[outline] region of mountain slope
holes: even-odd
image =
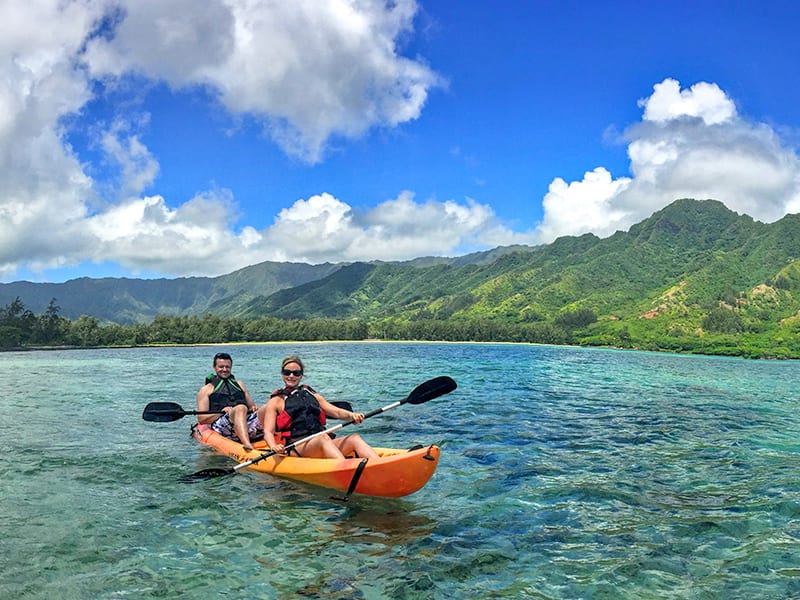
[[[512,338],[703,352],[713,342],[729,353],[747,354],[744,345],[760,346],[752,355],[800,354],[800,215],[789,215],[769,225],[730,211],[720,201],[680,199],[625,231],[603,239],[590,234],[560,238],[550,244],[536,247],[507,247],[457,258],[422,258],[411,261],[316,265],[261,263],[218,278],[191,278],[171,280],[82,279],[60,284],[0,284],[0,303],[10,303],[18,295],[27,308],[41,314],[53,296],[62,310],[60,315],[75,319],[80,313],[119,323],[145,322],[160,314],[188,316],[210,313],[222,317],[304,319],[356,319],[378,331],[402,332],[414,336],[457,328],[458,324],[498,325]],[[483,331],[480,339],[494,339]]]
[[[119,323],[148,322],[158,315],[189,315],[209,312],[226,315],[236,312],[241,305],[258,295],[269,295],[281,289],[296,286],[327,275],[342,267],[334,264],[312,265],[297,263],[282,263],[264,262],[215,278],[195,277],[170,279],[82,278],[60,283],[43,283],[17,282],[0,284],[0,305],[6,305],[19,297],[28,310],[38,314],[43,313],[53,297],[60,308],[60,315],[75,320],[81,315],[89,315],[99,319]]]
[[[694,301],[707,303],[729,290],[743,291],[777,274],[793,251],[800,255],[800,221],[792,217],[770,226],[753,221],[750,217],[737,215],[716,201],[679,200],[631,228],[602,240],[591,234],[560,238],[549,245],[504,254],[489,263],[459,265],[455,263],[414,266],[407,264],[350,265],[332,273],[328,277],[251,301],[238,315],[248,317],[268,315],[289,318],[327,317],[334,318],[381,318],[393,315],[408,318],[448,318],[452,317],[491,318],[521,322],[550,319],[564,309],[587,308],[601,314],[633,315],[656,301],[666,290],[686,279]]]

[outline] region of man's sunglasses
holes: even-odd
[[[293,375],[297,377],[299,377],[303,375],[303,371],[301,370],[282,369],[282,375],[285,376]]]

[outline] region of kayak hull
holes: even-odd
[[[430,480],[439,462],[440,450],[438,446],[432,445],[415,449],[374,448],[381,458],[366,460],[358,457],[338,459],[273,455],[246,467],[251,470],[347,493],[381,497],[403,497],[418,491]],[[195,425],[191,431],[198,442],[208,446],[240,463],[257,458],[270,450],[263,440],[254,443],[254,451],[245,451],[241,444],[217,433],[208,425]]]

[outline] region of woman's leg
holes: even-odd
[[[353,434],[333,440],[332,441],[339,449],[344,456],[354,453],[359,457],[366,458],[379,458],[377,452],[358,434]]]
[[[323,458],[343,458],[345,457],[329,435],[320,435],[296,447],[300,455],[304,457]]]

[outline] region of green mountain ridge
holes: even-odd
[[[145,322],[157,315],[194,316],[206,314],[249,320],[267,317],[286,319],[354,319],[371,325],[373,331],[421,332],[434,338],[438,330],[454,338],[491,337],[490,327],[503,327],[503,337],[518,335],[520,341],[548,339],[566,343],[767,356],[800,356],[798,339],[800,307],[800,215],[788,215],[768,225],[728,210],[720,201],[680,199],[630,228],[603,239],[591,234],[562,237],[547,245],[505,247],[455,258],[426,257],[404,262],[364,262],[314,265],[264,262],[217,278],[185,278],[172,280],[82,279],[60,284],[0,283],[0,304],[18,297],[33,311],[40,312],[54,296],[68,318],[84,314],[115,323]],[[455,331],[462,325],[470,325],[467,333]]]
[[[531,311],[550,317],[567,308],[589,308],[599,313],[636,311],[642,303],[653,299],[683,278],[697,278],[708,296],[733,285],[739,291],[777,273],[777,262],[772,267],[749,260],[748,246],[763,245],[764,232],[781,225],[767,226],[731,212],[717,201],[680,200],[625,232],[619,232],[603,240],[591,234],[563,237],[549,245],[507,253],[487,264],[438,264],[410,269],[404,265],[352,264],[322,278],[251,301],[240,316],[253,317],[268,315],[286,318],[368,318],[427,313],[434,317],[442,309],[451,315],[500,318],[520,322],[538,320]],[[775,250],[775,257],[783,261],[784,252]],[[786,239],[782,233],[774,239]],[[453,302],[461,307],[453,311]]]
[[[465,321],[523,326],[569,321],[569,315],[583,315],[564,342],[659,349],[712,351],[712,346],[724,346],[722,353],[749,354],[744,346],[758,343],[758,355],[794,353],[798,342],[796,317],[800,312],[800,215],[789,215],[769,225],[731,211],[718,201],[681,199],[624,232],[602,239],[591,234],[563,237],[548,245],[507,252],[488,262],[462,264],[446,263],[418,266],[356,263],[346,266],[324,278],[252,300],[239,315],[248,319],[266,315],[288,318],[357,318],[372,322],[396,323]]]

